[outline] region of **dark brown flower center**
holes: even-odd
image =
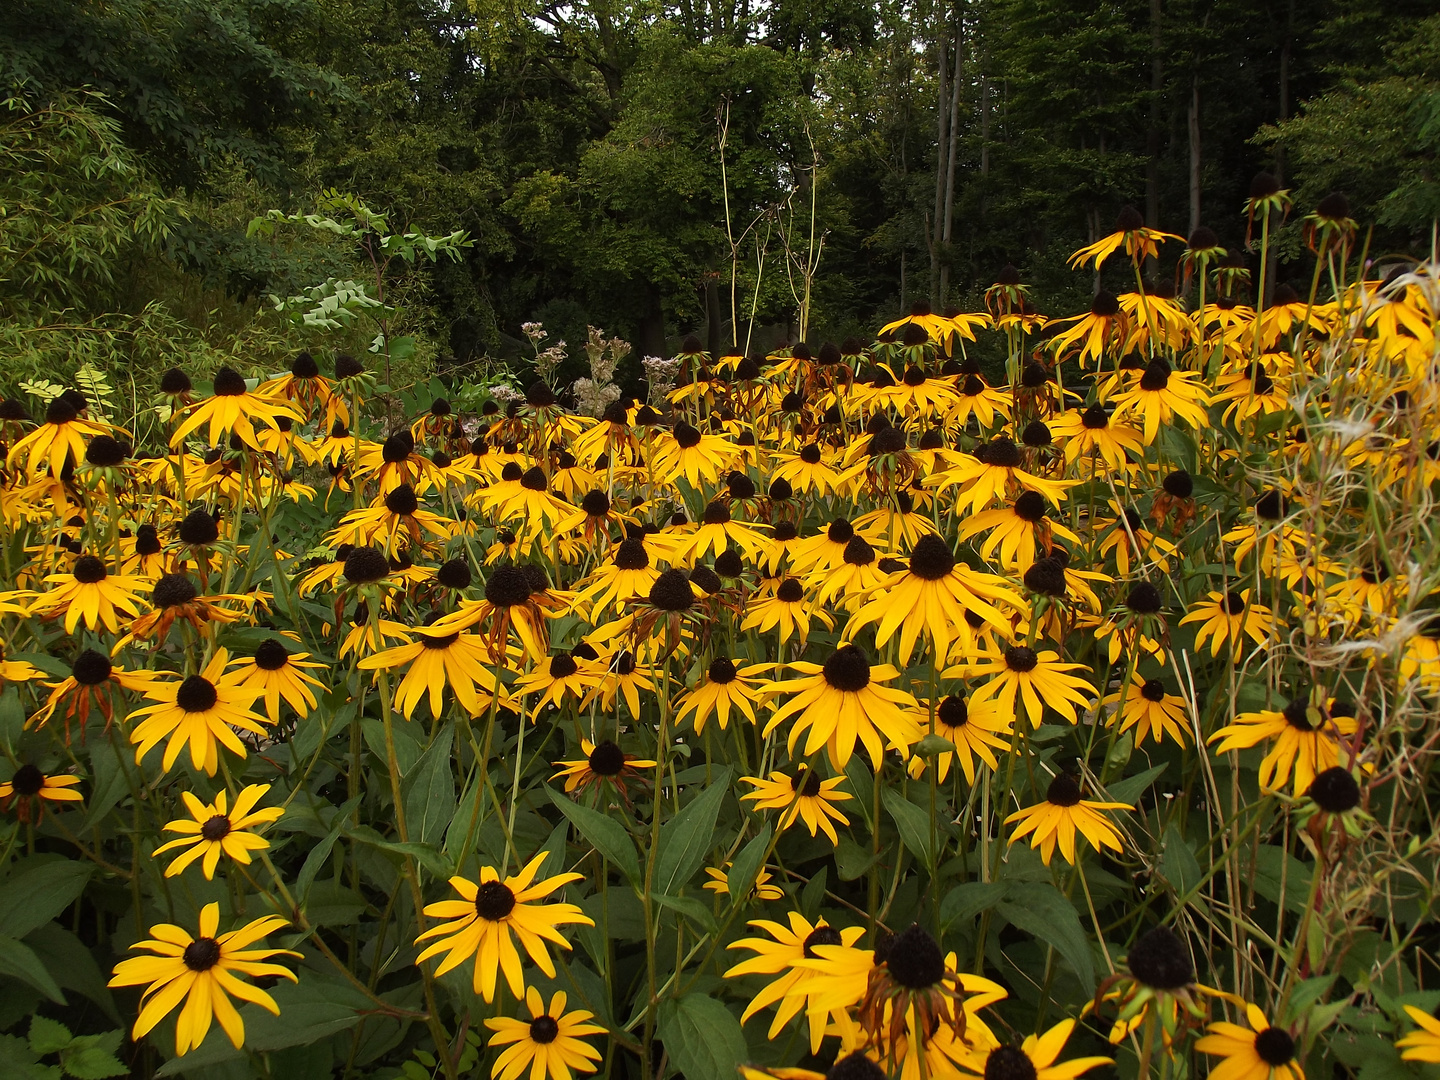
[[[614,741],[604,740],[594,746],[588,758],[588,764],[591,772],[601,777],[613,777],[621,772],[625,764],[625,755]]]
[[[1038,656],[1034,650],[1026,646],[1013,646],[1007,648],[1004,657],[1008,669],[1013,672],[1020,673],[1027,673],[1034,670],[1038,664]]]
[[[530,1038],[534,1043],[547,1044],[552,1042],[559,1036],[559,1027],[556,1020],[548,1015],[542,1015],[532,1020],[529,1027]]]
[[[677,569],[670,569],[661,574],[652,586],[649,595],[649,603],[656,609],[666,612],[681,612],[689,610],[694,605],[695,597],[693,588],[683,572]]]
[[[803,597],[803,586],[798,578],[786,578],[777,589],[777,598],[781,601],[787,603],[799,603]],[[1440,620],[1437,620],[1437,626],[1440,626]]]
[[[1156,990],[1167,991],[1179,990],[1194,981],[1193,967],[1183,941],[1169,927],[1157,926],[1141,936],[1131,950],[1127,961],[1132,975],[1140,982]]]
[[[197,972],[204,972],[214,967],[221,960],[221,949],[219,943],[212,937],[199,937],[186,946],[182,955],[183,961],[190,970]]]
[[[818,774],[813,769],[803,768],[791,777],[792,791],[796,792],[800,797],[811,798],[817,797],[821,790],[822,782]]]
[[[858,692],[868,685],[870,677],[870,665],[863,651],[857,645],[849,644],[837,649],[825,662],[823,668],[823,677],[830,687],[843,692]]]
[[[843,945],[843,939],[840,933],[834,928],[828,925],[823,925],[817,927],[808,934],[803,943],[803,949],[805,957],[811,959],[816,959],[817,955],[813,950],[818,946],[838,946]]]
[[[43,773],[31,763],[19,766],[10,780],[13,791],[18,795],[24,797],[32,797],[38,794],[43,788],[45,777]]]
[[[201,835],[206,841],[216,842],[221,840],[231,832],[231,823],[228,816],[217,814],[206,820],[201,827]]]
[[[177,691],[176,702],[181,709],[189,713],[205,712],[214,707],[218,699],[218,695],[215,685],[201,675],[191,675],[183,681]]]
[[[944,960],[939,944],[930,933],[916,923],[897,935],[891,944],[886,963],[890,975],[902,985],[912,990],[931,988],[941,982],[945,971]]]
[[[923,537],[916,543],[909,560],[909,571],[921,580],[934,581],[942,579],[953,571],[956,560],[948,545],[939,537],[932,534]]]
[[[1315,777],[1306,794],[1312,800],[1323,810],[1330,813],[1345,813],[1359,805],[1360,791],[1358,783],[1348,770],[1340,766],[1334,766],[1320,773]]]
[[[986,1060],[983,1076],[985,1080],[1036,1080],[1037,1074],[1036,1068],[1027,1055],[1017,1048],[1009,1045],[996,1048],[990,1052]]]
[[[86,686],[98,686],[110,678],[114,667],[108,657],[94,650],[87,649],[77,656],[72,666],[72,676],[78,684]]]
[[[478,888],[475,903],[477,913],[483,918],[492,922],[504,920],[510,915],[516,904],[515,894],[508,885],[500,881],[489,881],[481,884]]]
[[[1046,801],[1053,805],[1063,807],[1076,806],[1081,800],[1081,791],[1078,781],[1068,773],[1060,772],[1052,780],[1047,790]]]
[[[508,566],[497,568],[490,576],[485,585],[485,598],[495,608],[507,608],[525,603],[528,599],[531,592],[529,580],[520,568]]]
[[[255,665],[263,670],[272,671],[278,670],[284,667],[288,661],[289,653],[283,644],[277,639],[272,637],[261,643],[256,649],[254,655]]]
[[[85,584],[96,583],[103,580],[109,575],[105,563],[100,559],[91,555],[83,555],[75,561],[72,573],[76,581]]]
[[[1141,686],[1140,691],[1142,697],[1151,702],[1160,703],[1166,695],[1166,687],[1160,680],[1150,679]]]
[[[1278,1028],[1271,1027],[1257,1034],[1255,1040],[1255,1049],[1258,1056],[1265,1062],[1273,1067],[1284,1065],[1294,1059],[1295,1045],[1293,1038],[1286,1032]]]

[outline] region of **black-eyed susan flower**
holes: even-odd
[[[151,593],[152,610],[138,617],[131,623],[127,634],[116,647],[134,640],[163,642],[175,622],[187,622],[197,633],[203,633],[211,624],[233,622],[241,618],[241,613],[222,606],[220,601],[245,602],[245,598],[231,595],[203,596],[193,579],[182,573],[163,574],[155,583]]]
[[[963,455],[958,463],[934,478],[934,484],[942,490],[951,487],[960,488],[954,499],[956,513],[976,513],[996,503],[1012,498],[1022,490],[1036,491],[1057,506],[1064,498],[1064,491],[1079,481],[1065,481],[1046,478],[1023,469],[1024,458],[1018,444],[1010,436],[1000,435],[976,447],[972,455]]]
[[[914,923],[893,937],[882,952],[877,950],[874,970],[870,973],[856,1014],[859,1023],[867,1035],[893,1064],[908,1021],[918,1031],[928,1034],[943,1025],[958,1038],[963,1040],[969,1017],[964,1007],[968,981],[977,978],[957,972],[954,954],[946,956],[933,936],[919,924]],[[817,994],[820,1006],[832,1005],[835,998]],[[990,981],[980,979],[987,989],[1000,989]]]
[[[104,561],[94,555],[86,554],[76,559],[70,571],[48,575],[45,580],[52,584],[49,590],[36,596],[29,606],[30,614],[48,618],[62,618],[66,633],[73,634],[80,623],[93,630],[103,628],[113,634],[118,633],[122,619],[139,615],[140,605],[136,593],[147,588],[149,584],[144,578],[110,573]]]
[[[408,484],[398,484],[387,492],[372,506],[347,513],[327,539],[327,545],[351,544],[358,546],[376,546],[389,557],[409,547],[419,547],[430,541],[447,539],[452,534],[452,525],[448,520],[423,508],[416,491]]]
[[[832,821],[848,827],[849,821],[834,804],[852,799],[851,794],[838,790],[845,778],[822,779],[819,773],[807,766],[801,765],[791,773],[772,772],[768,780],[757,777],[742,777],[742,782],[752,785],[755,790],[740,797],[742,801],[754,800],[756,809],[777,809],[781,811],[778,821],[780,831],[786,829],[799,820],[804,824],[812,837],[822,830],[833,845],[838,843],[838,837]]]
[[[549,656],[549,635],[547,620],[557,618],[570,609],[574,601],[574,595],[550,589],[541,574],[537,581],[520,566],[499,566],[491,572],[485,584],[484,599],[473,602],[463,602],[458,610],[437,620],[430,628],[430,633],[437,634],[480,628],[486,651],[492,663],[503,662],[509,633],[513,632],[529,658],[537,662]]]
[[[1087,839],[1098,850],[1105,848],[1123,852],[1121,834],[1099,811],[1131,808],[1128,804],[1084,800],[1079,782],[1067,773],[1059,772],[1051,781],[1044,801],[1010,814],[1004,824],[1017,823],[1008,842],[1014,843],[1028,835],[1032,847],[1039,850],[1044,864],[1048,866],[1058,843],[1061,854],[1072,865],[1076,863],[1076,833]]]
[[[78,721],[83,733],[92,708],[98,709],[109,725],[113,718],[117,692],[121,690],[144,693],[157,678],[149,671],[128,671],[116,665],[105,654],[87,648],[78,654],[72,664],[70,675],[57,682],[46,682],[51,692],[44,705],[28,720],[28,727],[42,728],[63,704],[62,718],[65,728],[65,739],[69,742],[71,720]]]
[[[517,940],[535,964],[552,979],[557,973],[545,945],[546,940],[568,950],[570,946],[555,928],[565,924],[595,925],[576,905],[565,903],[539,903],[564,885],[582,878],[578,873],[563,873],[536,882],[535,877],[549,853],[541,852],[518,873],[502,879],[494,867],[482,866],[478,883],[456,876],[448,881],[461,898],[428,904],[423,913],[444,921],[420,934],[415,942],[431,941],[416,959],[417,964],[438,955],[447,954],[436,970],[436,978],[472,958],[474,962],[473,990],[488,1003],[493,1001],[498,977],[502,971],[511,992],[517,999],[523,993],[524,985]]]
[[[980,556],[993,561],[998,553],[1000,565],[1023,574],[1040,557],[1048,555],[1057,536],[1075,545],[1080,542],[1079,536],[1057,520],[1049,517],[1050,503],[1037,491],[1024,491],[1007,507],[986,510],[970,516],[960,524],[958,536],[962,540],[973,540],[983,534],[984,538],[977,546]]]
[[[1116,414],[1139,417],[1146,445],[1154,442],[1162,425],[1169,425],[1178,417],[1197,430],[1208,425],[1206,407],[1210,402],[1210,396],[1200,381],[1198,373],[1175,370],[1167,360],[1158,356],[1152,359],[1134,388],[1115,396]]]
[[[1238,654],[1247,636],[1256,646],[1264,646],[1274,628],[1274,617],[1271,608],[1257,602],[1251,602],[1252,590],[1244,589],[1238,592],[1231,590],[1227,592],[1209,591],[1206,599],[1196,602],[1181,620],[1180,624],[1201,623],[1196,635],[1195,644],[1197,650],[1210,640],[1212,656],[1218,656],[1222,648],[1229,642],[1232,655]]]
[[[1058,1060],[1076,1024],[1075,1019],[1064,1019],[1041,1035],[1028,1035],[1019,1047],[1003,1044],[976,1055],[964,1064],[967,1072],[988,1080],[1071,1080],[1098,1066],[1112,1063],[1112,1059],[1099,1056],[1075,1058],[1063,1062]]]
[[[882,586],[889,576],[888,564],[868,541],[856,533],[847,543],[841,561],[826,571],[815,570],[805,580],[806,586],[814,590],[816,602],[823,605],[833,605],[842,610],[852,610],[869,594]]]
[[[732,546],[737,547],[751,558],[755,558],[765,546],[765,526],[732,519],[730,505],[717,499],[707,505],[700,522],[695,528],[676,541],[672,553],[674,560],[689,566],[710,553],[719,556]]]
[[[1169,926],[1159,925],[1139,937],[1123,959],[1121,969],[1103,981],[1096,994],[1095,1003],[1117,1006],[1117,1016],[1109,1034],[1109,1042],[1118,1044],[1143,1025],[1148,1016],[1158,1018],[1163,1045],[1168,1049],[1188,1030],[1203,1024],[1207,1013],[1200,996],[1214,996],[1216,992],[1196,982],[1193,962],[1185,942]]]
[[[1261,1010],[1253,1004],[1246,1004],[1248,1028],[1225,1021],[1210,1023],[1208,1034],[1196,1041],[1195,1048],[1200,1052],[1224,1059],[1211,1067],[1210,1075],[1217,1080],[1304,1080],[1304,1072],[1297,1058],[1298,1047],[1292,1035],[1283,1029],[1271,1026]]]
[[[10,779],[0,782],[0,810],[7,811],[15,805],[19,821],[27,823],[42,818],[46,802],[82,802],[82,794],[72,789],[81,783],[81,777],[67,774],[46,774],[33,764],[25,763],[16,768]]]
[[[814,982],[817,974],[813,969],[800,966],[800,961],[816,959],[815,948],[821,945],[851,947],[865,934],[862,927],[837,928],[820,919],[813,924],[797,911],[787,914],[787,925],[773,920],[751,920],[748,925],[764,932],[770,936],[743,938],[728,944],[727,949],[746,949],[755,955],[732,966],[724,973],[727,979],[756,975],[771,977],[770,981],[752,997],[741,1018],[743,1022],[772,1005],[777,1007],[767,1036],[774,1040],[804,1008],[812,1053],[818,1051],[832,1017],[838,1010],[809,1008],[806,985]]]
[[[787,745],[792,756],[802,735],[806,735],[803,754],[808,757],[824,747],[834,768],[843,769],[859,743],[865,747],[873,767],[878,769],[887,746],[905,754],[919,737],[919,729],[914,717],[915,701],[911,694],[883,685],[899,678],[899,671],[891,665],[871,665],[864,651],[852,643],[837,648],[822,665],[799,660],[787,666],[803,674],[801,679],[773,681],[760,689],[768,695],[789,694],[789,699],[771,716],[763,731],[766,736],[783,723],[791,722]]]
[[[260,643],[250,658],[238,657],[232,662],[241,677],[239,685],[246,688],[259,688],[263,693],[267,716],[272,724],[279,723],[281,698],[288,703],[298,716],[303,718],[317,707],[316,689],[323,691],[325,687],[306,670],[321,669],[326,665],[309,660],[309,652],[291,652],[280,638],[272,636]]]
[[[604,738],[598,744],[583,738],[580,743],[584,759],[556,762],[560,769],[552,776],[552,780],[564,779],[565,793],[573,793],[610,782],[625,795],[626,784],[645,780],[644,770],[653,770],[657,763],[625,752],[613,741]]]
[[[598,620],[608,610],[623,610],[647,597],[661,571],[653,565],[652,555],[644,539],[639,536],[629,536],[615,548],[609,560],[599,566],[576,590],[590,605],[592,616]]]
[[[1418,1026],[1416,1030],[1396,1041],[1396,1047],[1402,1050],[1401,1059],[1433,1064],[1440,1064],[1440,1020],[1418,1008],[1405,1004],[1404,1009],[1409,1018]]]
[[[1014,722],[1013,712],[1007,713],[994,701],[975,701],[959,695],[948,695],[934,705],[934,734],[950,742],[955,749],[942,751],[934,757],[938,780],[943,783],[947,778],[953,762],[958,762],[969,784],[975,784],[977,758],[992,770],[999,768],[994,750],[1008,748]],[[909,773],[915,777],[921,776],[928,760],[917,755],[909,762]],[[922,702],[916,721],[923,729],[928,727],[929,717],[926,703]]]
[[[831,463],[818,443],[811,442],[804,445],[797,452],[777,451],[774,455],[773,480],[786,482],[794,493],[826,496],[835,493],[843,487],[847,481],[846,471]]]
[[[116,430],[104,424],[81,417],[72,403],[63,395],[48,403],[45,421],[13,444],[5,460],[9,466],[21,461],[27,474],[32,479],[40,476],[42,467],[47,467],[51,476],[60,477],[68,460],[78,464],[84,460],[87,439]]]
[[[1062,449],[1067,463],[1083,462],[1088,470],[1100,471],[1095,468],[1101,462],[1107,469],[1122,473],[1129,468],[1131,455],[1138,459],[1143,453],[1142,432],[1121,419],[1113,418],[1102,403],[1096,402],[1083,409],[1076,408],[1048,421],[1047,426]]]
[[[1025,645],[1009,646],[978,663],[962,664],[945,672],[945,678],[967,676],[986,679],[971,695],[971,703],[977,706],[994,700],[1002,714],[1020,716],[1016,702],[1035,727],[1039,727],[1046,707],[1053,709],[1072,723],[1078,723],[1077,707],[1086,709],[1095,691],[1089,682],[1071,672],[1089,670],[1082,665],[1063,662],[1055,650],[1037,650]]]
[[[785,896],[784,889],[772,882],[773,876],[768,869],[761,867],[751,888],[747,893],[747,897],[752,893],[759,899],[765,901],[780,899]],[[708,880],[702,886],[705,890],[713,892],[718,896],[730,896],[728,873],[733,864],[727,861],[721,868],[706,867],[705,872]]]
[[[293,407],[281,400],[248,388],[245,378],[230,367],[221,367],[214,376],[212,396],[192,406],[187,417],[177,426],[171,437],[171,447],[179,447],[188,435],[205,426],[208,444],[218,445],[235,436],[250,447],[258,449],[258,438],[255,428],[256,423],[276,429],[279,417],[288,417],[292,422],[303,423],[305,419]]]
[[[652,463],[659,479],[668,485],[683,480],[695,488],[714,483],[728,470],[739,449],[733,442],[716,435],[704,434],[692,425],[682,421],[676,425],[671,433],[663,436],[655,448]]]
[[[1342,745],[1356,732],[1357,720],[1332,702],[1327,705],[1315,705],[1307,694],[1301,693],[1280,711],[1266,710],[1238,714],[1234,723],[1221,728],[1208,738],[1207,743],[1217,743],[1216,754],[1249,748],[1268,742],[1269,748],[1260,765],[1258,779],[1262,790],[1273,790],[1293,780],[1295,792],[1304,793],[1318,774],[1339,764]]]
[[[1121,706],[1119,692],[1106,696],[1101,704],[1111,710],[1109,721],[1112,725],[1118,721],[1122,734],[1134,730],[1136,747],[1143,745],[1147,737],[1158,744],[1169,738],[1182,747],[1188,745],[1190,737],[1185,701],[1180,696],[1169,693],[1164,682],[1159,679],[1141,679],[1137,677],[1129,683]]]
[[[633,650],[621,647],[602,660],[602,673],[598,685],[590,690],[580,704],[580,710],[585,711],[598,696],[602,710],[608,713],[615,709],[617,698],[623,698],[632,718],[639,719],[641,714],[641,694],[655,694],[651,665],[639,663]]]
[[[1129,320],[1114,295],[1102,290],[1095,295],[1089,312],[1084,315],[1051,321],[1051,327],[1068,322],[1074,325],[1052,336],[1049,346],[1056,357],[1057,363],[1068,358],[1073,347],[1082,367],[1089,360],[1094,360],[1098,367],[1107,354],[1119,351],[1129,336]]]
[[[179,680],[156,681],[145,691],[145,697],[154,703],[132,712],[131,719],[142,718],[129,735],[136,747],[137,765],[163,740],[167,741],[161,767],[168,772],[188,744],[193,765],[213,777],[219,766],[218,748],[222,746],[244,759],[247,750],[236,734],[237,730],[264,736],[263,719],[250,710],[264,690],[239,685],[242,674],[227,671],[228,651],[220,648],[201,672]]]
[[[394,692],[394,707],[411,719],[416,706],[427,697],[432,716],[438,719],[443,715],[445,690],[447,686],[459,705],[472,717],[483,714],[497,694],[504,697],[504,690],[488,664],[489,656],[480,635],[440,628],[438,622],[429,627],[416,627],[407,633],[413,639],[405,644],[376,653],[359,661],[360,669],[376,671],[408,666]]]
[[[265,962],[277,956],[301,956],[289,950],[247,948],[288,922],[275,914],[259,918],[243,927],[218,936],[219,904],[209,903],[201,910],[196,938],[177,924],[157,924],[150,927],[151,939],[136,942],[130,948],[147,950],[157,955],[124,959],[116,965],[109,987],[146,986],[141,998],[141,1010],[131,1033],[138,1041],[183,1002],[176,1029],[176,1055],[182,1055],[200,1046],[215,1020],[237,1050],[244,1044],[244,1025],[230,997],[257,1005],[278,1016],[280,1008],[267,992],[243,982],[235,976],[297,978],[293,972],[281,965]]]
[[[568,701],[577,705],[590,693],[600,688],[605,674],[605,667],[594,659],[571,652],[557,654],[517,681],[515,688],[519,694],[540,694],[530,713],[533,720],[548,703],[559,710]],[[582,648],[594,654],[593,648],[582,644]]]
[[[284,807],[255,808],[270,788],[269,784],[247,786],[236,796],[233,807],[227,809],[229,793],[221,789],[211,804],[204,803],[188,790],[180,793],[191,816],[189,820],[177,819],[166,824],[163,830],[183,835],[156,848],[154,855],[185,849],[165,870],[165,877],[176,876],[199,858],[206,880],[212,880],[222,854],[245,866],[251,863],[251,852],[269,849],[269,842],[252,830],[278,820],[284,813]]]
[[[803,582],[799,578],[786,577],[769,593],[757,593],[746,606],[741,628],[762,633],[776,632],[781,646],[785,645],[792,637],[797,637],[802,645],[807,643],[812,624],[818,622],[827,629],[834,629],[834,620],[823,606],[807,597]]]
[[[1092,264],[1097,271],[1111,255],[1122,248],[1137,266],[1147,259],[1158,258],[1158,245],[1168,240],[1184,241],[1183,237],[1148,227],[1135,207],[1126,204],[1117,216],[1114,231],[1071,255],[1068,262],[1072,269]]]
[[[571,1073],[594,1073],[603,1059],[601,1053],[584,1040],[585,1036],[604,1034],[606,1029],[590,1022],[594,1014],[584,1010],[565,1011],[568,995],[563,991],[554,992],[547,1007],[536,988],[528,987],[524,999],[531,1016],[529,1020],[500,1017],[485,1018],[484,1025],[496,1033],[488,1041],[489,1048],[506,1047],[498,1055],[491,1072],[492,1080],[517,1080],[528,1070],[530,1080],[571,1080]]]
[[[732,708],[752,723],[756,722],[754,708],[761,700],[756,681],[757,676],[771,668],[773,664],[746,664],[738,667],[729,657],[716,657],[707,667],[703,680],[677,703],[674,723],[677,727],[688,717],[697,735],[702,733],[709,716],[714,715],[721,729],[727,730]]]
[[[876,623],[876,645],[881,647],[898,633],[900,661],[908,662],[922,633],[932,645],[937,663],[944,663],[956,645],[965,651],[973,646],[974,636],[965,617],[968,612],[996,628],[1009,628],[1008,611],[1022,609],[1023,601],[1002,578],[972,570],[957,561],[948,544],[937,535],[922,537],[912,552],[903,572],[894,577],[852,616],[846,632],[853,634],[859,627]]]

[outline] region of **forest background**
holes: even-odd
[[[1203,222],[1236,250],[1245,229],[1241,208],[1257,169],[1278,175],[1301,210],[1280,234],[1278,280],[1309,278],[1297,222],[1328,191],[1342,188],[1375,253],[1427,253],[1440,204],[1440,16],[1427,0],[705,0],[651,2],[488,0],[8,0],[0,9],[0,331],[9,376],[51,379],[89,363],[111,373],[138,403],[165,366],[282,370],[311,331],[349,331],[354,350],[382,348],[411,375],[474,383],[522,374],[532,321],[567,343],[557,383],[582,374],[589,325],[635,343],[617,379],[641,397],[642,357],[670,355],[689,332],[712,351],[869,335],[916,302],[973,309],[1003,264],[1015,264],[1042,312],[1082,311],[1099,280],[1065,269],[1066,254],[1108,232],[1121,205],[1132,202],[1151,225],[1184,235]],[[367,240],[388,231],[449,238],[442,258],[383,258]],[[250,226],[270,209],[311,217],[312,228]],[[360,204],[386,218],[350,229]]]

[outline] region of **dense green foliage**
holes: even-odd
[[[603,326],[637,343],[624,378],[639,378],[638,357],[671,353],[681,334],[698,331],[710,349],[798,338],[842,337],[917,301],[973,303],[1006,261],[1021,266],[1043,310],[1078,303],[1085,283],[1064,271],[1061,255],[1107,232],[1122,203],[1140,205],[1149,224],[1185,234],[1196,222],[1223,223],[1221,240],[1234,247],[1235,214],[1257,169],[1275,171],[1305,209],[1335,187],[1347,191],[1357,218],[1378,223],[1374,250],[1424,251],[1440,200],[1434,175],[1440,136],[1440,32],[1424,0],[1251,4],[1228,0],[967,0],[943,5],[927,0],[798,0],[554,5],[522,0],[12,0],[0,14],[0,90],[10,94],[0,178],[7,264],[28,262],[0,286],[23,310],[70,309],[67,320],[165,318],[192,354],[217,322],[253,337],[276,333],[263,300],[365,272],[354,246],[313,236],[257,243],[244,226],[271,207],[309,213],[323,190],[350,191],[400,225],[439,236],[462,228],[474,242],[463,258],[408,278],[409,329],[448,365],[522,353],[520,323],[537,319],[570,344],[575,375],[586,325]],[[1308,282],[1310,265],[1294,221],[1281,236],[1279,278]],[[31,362],[52,362],[54,350],[30,346]],[[25,240],[52,218],[66,228]]]

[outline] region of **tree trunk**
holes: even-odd
[[[931,219],[928,239],[930,252],[930,303],[937,306],[940,280],[940,251],[944,196],[945,157],[947,144],[949,111],[948,104],[948,22],[937,21],[936,47],[937,87],[936,122],[937,126],[934,213]]]
[[[1295,0],[1288,0],[1285,24],[1280,51],[1278,99],[1278,122],[1282,123],[1288,119],[1289,87],[1295,8]],[[1274,253],[1272,232],[1272,250],[1268,260],[1264,292],[1265,298],[1274,297],[1278,276],[1278,259]],[[1276,142],[1275,176],[1283,189],[1285,182],[1286,158],[1283,140]]]
[[[718,275],[711,275],[706,278],[704,289],[704,298],[706,310],[707,330],[707,350],[714,356],[718,356],[724,348],[722,341],[723,319]]]
[[[1200,107],[1200,93],[1197,74],[1193,74],[1188,112],[1189,162],[1189,230],[1192,234],[1200,224],[1201,208],[1201,143],[1199,113]]]
[[[663,308],[659,289],[655,285],[647,283],[644,287],[643,312],[640,320],[638,338],[639,353],[642,358],[646,356],[668,357]]]
[[[958,153],[958,117],[962,64],[963,32],[963,15],[957,10],[955,17],[954,50],[954,61],[949,108],[949,131],[943,216],[942,245],[942,259],[938,299],[941,306],[947,303],[951,274],[951,247],[955,186],[955,177]]]
[[[1159,228],[1159,213],[1160,166],[1163,135],[1161,127],[1163,80],[1162,25],[1161,0],[1150,0],[1151,58],[1151,88],[1147,139],[1146,198],[1145,216],[1147,225],[1153,228]],[[1155,270],[1155,259],[1147,260],[1146,270],[1153,274]]]

